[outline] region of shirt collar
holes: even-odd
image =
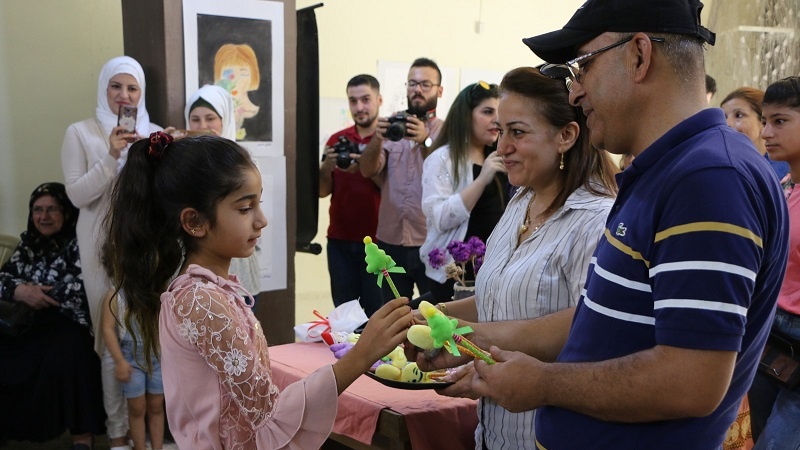
[[[635,175],[645,171],[652,166],[672,149],[679,146],[683,143],[695,136],[709,129],[717,127],[727,127],[723,110],[716,108],[707,108],[686,119],[671,129],[654,142],[637,156],[634,159],[630,167],[630,175]],[[623,172],[627,177],[628,170]]]

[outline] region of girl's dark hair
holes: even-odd
[[[159,355],[158,334],[158,321],[160,306],[160,295],[167,289],[169,281],[180,267],[186,255],[197,248],[194,239],[184,231],[180,219],[181,210],[193,207],[199,214],[199,221],[206,220],[213,227],[216,221],[216,206],[219,201],[243,185],[247,170],[257,170],[247,151],[232,141],[214,136],[201,136],[177,140],[167,145],[159,157],[149,154],[150,142],[147,138],[134,143],[129,150],[127,161],[114,183],[108,212],[104,220],[107,237],[103,247],[103,262],[117,292],[123,291],[127,306],[124,322],[126,328],[133,331],[133,320],[137,323],[141,331],[145,362],[149,372],[151,355]],[[138,343],[134,339],[134,355]]]
[[[605,196],[614,196],[618,190],[614,176],[616,171],[610,158],[604,150],[595,149],[590,142],[586,126],[586,120],[581,110],[572,106],[569,102],[569,93],[563,79],[554,79],[544,75],[537,68],[521,67],[512,70],[505,75],[500,86],[501,96],[511,93],[527,98],[537,113],[554,127],[561,128],[574,121],[579,125],[579,135],[571,149],[564,154],[565,169],[559,172],[564,186],[547,209],[552,212],[563,206],[569,196],[577,189],[582,186],[593,194]]]
[[[783,106],[791,108],[800,108],[800,77],[796,76],[791,76],[772,83],[764,93],[763,104],[770,104],[774,106]]]
[[[434,150],[445,145],[449,144],[453,173],[453,179],[454,187],[458,185],[462,175],[459,169],[467,159],[471,138],[473,133],[472,122],[472,112],[480,103],[489,98],[499,98],[498,85],[482,82],[469,85],[460,92],[451,106],[441,130],[433,144],[431,149]]]
[[[762,106],[764,95],[764,91],[750,87],[740,87],[729,93],[722,101],[719,105],[722,105],[734,99],[740,99],[746,102],[757,115],[759,122],[762,118]]]

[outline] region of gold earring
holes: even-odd
[[[195,235],[196,231],[197,231],[196,228],[191,228],[190,230],[193,235]]]
[[[564,153],[561,153],[561,157],[559,167],[560,170],[564,170],[565,166],[564,159]]]

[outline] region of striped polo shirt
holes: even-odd
[[[583,295],[578,305],[569,338],[558,360],[562,362],[602,361],[625,356],[660,345],[691,349],[739,352],[729,390],[719,407],[707,417],[630,424],[606,422],[557,407],[539,408],[536,419],[536,438],[546,450],[596,448],[641,449],[718,449],[751,382],[771,323],[787,259],[788,215],[777,178],[768,163],[755,151],[749,139],[727,126],[721,109],[705,109],[667,132],[634,160],[633,166],[618,176],[620,190],[593,258]]]

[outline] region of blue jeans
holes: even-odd
[[[749,392],[753,433],[756,442],[754,450],[800,450],[800,389],[792,391],[787,389],[772,381],[769,376],[757,373]],[[800,341],[800,317],[788,313],[778,309],[775,318],[773,328],[795,339]]]
[[[424,294],[430,290],[429,283],[432,281],[425,275],[425,267],[420,258],[419,251],[421,247],[410,247],[393,245],[378,241],[377,245],[389,255],[395,261],[397,265],[405,269],[406,273],[391,273],[391,277],[398,291],[402,297],[413,298],[413,292],[414,285],[415,283],[420,295]],[[385,280],[382,287],[383,297],[387,301],[395,297],[386,281]]]
[[[151,356],[152,372],[148,373],[145,365],[143,365],[145,360],[143,344],[140,338],[137,342],[137,350],[135,356],[133,349],[133,338],[128,332],[123,338],[121,344],[121,348],[123,356],[133,369],[129,381],[122,386],[123,394],[127,399],[140,397],[146,393],[151,394],[164,394],[160,362],[155,356]]]
[[[358,299],[368,318],[383,305],[381,292],[375,276],[366,272],[365,256],[363,243],[328,238],[327,249],[326,247],[331,289],[334,305],[338,306],[351,300]]]

